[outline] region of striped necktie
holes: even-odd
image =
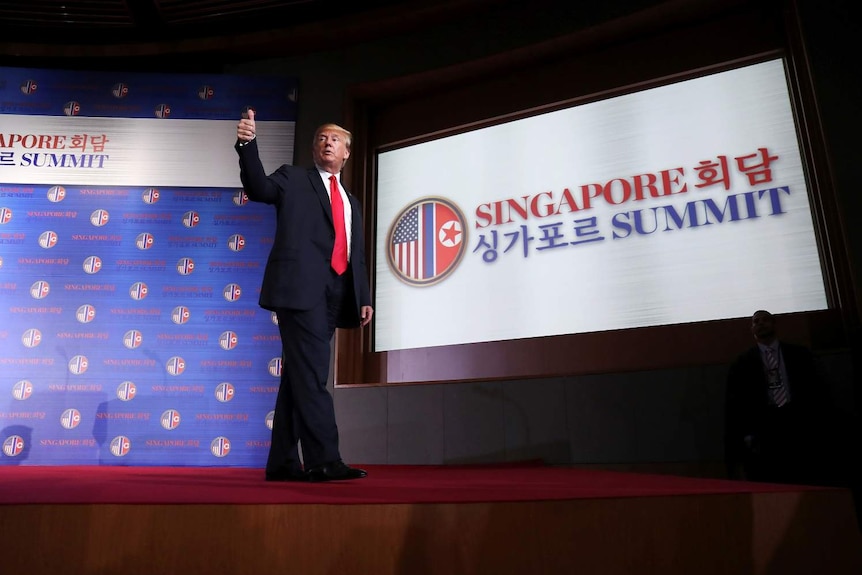
[[[778,353],[771,347],[766,349],[767,378],[768,378],[770,396],[775,406],[780,407],[784,406],[788,401],[788,396],[787,387],[781,376]]]

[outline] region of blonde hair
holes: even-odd
[[[351,146],[352,138],[351,132],[336,124],[332,123],[327,123],[318,127],[314,133],[313,144],[316,143],[317,139],[321,132],[326,131],[336,131],[340,133],[344,136],[346,148],[349,150]]]

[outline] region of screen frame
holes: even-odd
[[[824,138],[796,10],[745,4],[720,11],[682,17],[668,25],[666,14],[649,10],[536,46],[414,76],[358,86],[352,91],[348,119],[357,134],[347,172],[363,202],[368,269],[376,269],[374,246],[387,231],[375,221],[376,156],[379,152],[541,113],[608,98],[776,58],[783,58],[807,183],[829,309],[785,315],[781,318],[782,336],[818,348],[842,347],[846,342],[845,327],[856,315],[850,272]],[[751,342],[747,317],[695,323],[381,352],[373,352],[373,329],[339,330],[336,338],[334,381],[337,386],[404,384],[540,378],[727,363]]]

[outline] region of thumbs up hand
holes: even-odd
[[[252,108],[248,108],[242,112],[242,117],[237,126],[237,138],[243,142],[249,142],[256,137],[255,112]]]

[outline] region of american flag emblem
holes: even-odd
[[[46,297],[50,292],[50,286],[48,282],[43,280],[40,280],[33,283],[30,288],[30,292],[31,296],[35,299],[42,299]]]
[[[129,453],[131,447],[131,443],[128,437],[120,435],[112,439],[110,443],[110,450],[112,454],[117,457],[122,457]]]
[[[160,197],[160,193],[158,189],[154,188],[147,188],[142,194],[142,200],[147,204],[154,204],[158,201]]]
[[[45,249],[49,249],[54,247],[58,241],[58,235],[53,231],[46,231],[39,235],[38,243],[41,247]]]
[[[222,382],[216,387],[215,394],[216,399],[220,402],[224,403],[228,402],[234,398],[235,392],[235,387],[231,383],[227,382]]]
[[[238,337],[236,333],[232,331],[224,331],[219,337],[219,344],[222,349],[227,350],[231,350],[235,349],[238,343]]]
[[[228,455],[231,449],[231,444],[229,439],[223,436],[221,436],[214,439],[211,443],[211,452],[214,456],[219,457],[224,457]]]
[[[101,270],[102,264],[101,259],[97,256],[88,256],[84,261],[83,266],[84,272],[91,275],[97,273]]]
[[[223,294],[224,299],[230,302],[234,302],[240,299],[242,291],[240,285],[235,283],[231,283],[224,287]]]
[[[72,408],[65,410],[61,415],[60,421],[63,428],[68,429],[73,429],[79,425],[81,421],[81,414],[79,410]]]
[[[189,275],[193,272],[195,268],[195,264],[191,257],[185,257],[180,259],[177,263],[176,269],[180,275]]]
[[[101,227],[108,223],[110,217],[108,211],[103,209],[99,209],[92,212],[90,218],[91,224],[97,227]]]
[[[180,414],[177,410],[173,409],[168,409],[162,413],[160,420],[162,427],[167,430],[173,430],[177,428],[180,424],[181,419]]]
[[[214,96],[214,89],[208,85],[203,85],[198,90],[198,97],[202,100],[211,100]]]
[[[270,411],[266,414],[265,419],[265,424],[267,428],[271,431],[273,427],[274,417],[274,411]]]
[[[96,309],[91,304],[85,304],[78,307],[76,311],[76,319],[81,323],[89,323],[93,321],[95,317],[96,313]]]
[[[188,322],[190,318],[190,309],[185,306],[176,306],[172,311],[171,317],[173,322],[178,325],[184,324]]]
[[[185,227],[189,228],[193,228],[197,226],[200,222],[200,216],[197,212],[193,211],[187,211],[182,218],[182,222]]]
[[[166,364],[166,370],[170,375],[175,376],[181,375],[185,370],[186,366],[186,362],[183,358],[178,356],[174,356],[169,359]]]
[[[282,372],[282,358],[278,357],[270,360],[268,364],[268,370],[270,374],[274,377],[280,377]]]
[[[135,397],[136,393],[136,384],[130,381],[124,381],[117,387],[116,394],[118,399],[122,401],[129,401]]]
[[[126,348],[130,349],[134,349],[138,348],[142,344],[143,338],[142,333],[138,330],[133,329],[126,332],[123,337],[123,343]]]
[[[76,355],[70,360],[68,364],[68,368],[71,373],[75,375],[80,375],[86,372],[88,368],[88,360],[86,356],[80,355]]]
[[[234,252],[238,252],[242,250],[246,245],[246,241],[243,235],[238,234],[234,234],[229,237],[228,242],[228,246],[230,250]]]
[[[233,194],[232,200],[235,205],[239,206],[243,206],[249,202],[248,197],[244,190],[236,190]]]
[[[64,187],[59,185],[57,186],[53,186],[48,190],[47,195],[48,200],[53,203],[58,203],[64,200],[66,196],[66,191]]]
[[[116,98],[121,99],[127,96],[129,92],[129,86],[124,83],[117,83],[111,88],[112,95]]]
[[[450,274],[460,262],[465,251],[466,241],[466,221],[460,209],[451,201],[441,198],[426,198],[415,202],[404,209],[396,218],[387,237],[387,257],[390,267],[397,277],[406,283],[417,286],[431,285],[440,281]]]
[[[20,89],[23,94],[27,95],[31,95],[36,92],[38,88],[37,84],[34,80],[29,80],[20,85]]]
[[[10,208],[2,207],[0,210],[0,225],[6,224],[11,220],[13,216],[13,212]]]
[[[141,300],[147,297],[148,293],[148,286],[143,282],[135,282],[130,288],[129,293],[131,298],[137,301]]]
[[[136,247],[140,250],[147,250],[153,247],[154,243],[154,236],[147,232],[139,234],[136,238],[135,243]]]
[[[158,118],[165,119],[171,116],[171,109],[169,105],[165,104],[161,104],[154,109],[154,115]]]
[[[69,101],[64,105],[63,109],[65,116],[76,116],[80,114],[81,108],[79,103],[75,101]]]
[[[18,455],[24,451],[24,441],[22,437],[18,435],[12,435],[5,439],[3,443],[3,452],[6,456],[13,457]]]
[[[271,316],[271,320],[273,324],[277,326],[278,324],[278,320],[277,313],[275,312],[270,312]]]

